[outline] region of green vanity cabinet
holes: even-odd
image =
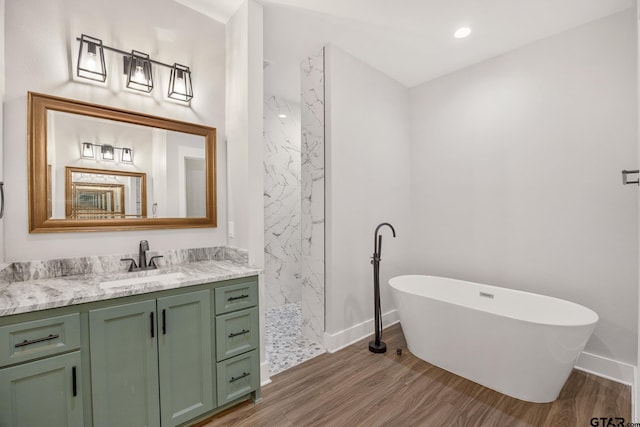
[[[216,350],[217,360],[223,360],[257,348],[259,344],[259,332],[258,311],[257,307],[253,308],[225,314],[216,317]]]
[[[5,316],[0,316],[0,427],[113,427],[117,426],[148,427],[185,427],[250,398],[258,399],[260,390],[258,292],[257,276],[222,281],[175,288]]]
[[[0,327],[0,343],[5,343],[0,348],[0,367],[19,363],[66,352],[80,348],[80,321],[78,313],[70,314],[26,322],[22,322]]]
[[[128,426],[160,426],[158,391],[158,362],[156,300],[146,301],[93,310],[89,311],[93,420],[95,427]]]
[[[71,353],[61,355],[6,368],[0,369],[0,427],[31,427],[36,426],[59,427],[84,427],[83,416],[81,369],[81,360],[79,350]]]
[[[200,291],[158,299],[158,312],[159,332],[158,336],[160,384],[161,416],[163,427],[178,425],[215,408],[214,401],[212,354],[211,300],[209,291]]]
[[[139,426],[176,426],[214,409],[210,308],[210,291],[204,290],[90,311],[91,361],[92,395],[95,427],[128,425]]]
[[[257,283],[254,278],[253,280],[242,280],[230,285],[219,287],[214,290],[215,296],[215,311],[217,315],[257,306],[258,302],[258,292]]]
[[[259,360],[257,350],[251,351],[217,363],[217,375],[218,403],[221,405],[232,401],[257,389],[259,385]]]
[[[259,342],[258,299],[258,289],[256,281],[246,281],[215,289],[216,329],[216,360],[218,405],[223,405],[258,389],[260,373],[258,346]]]
[[[22,427],[43,426],[62,427],[83,426],[82,362],[80,354],[80,316],[77,313],[26,321],[21,321],[0,326],[0,427]]]

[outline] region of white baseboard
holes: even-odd
[[[631,386],[632,421],[636,422],[640,422],[640,414],[638,414],[639,409],[637,403],[637,368],[633,365],[585,352],[582,352],[577,361],[574,367],[579,370],[599,376],[617,382]]]
[[[574,368],[621,383],[633,386],[635,385],[635,366],[604,357],[585,352],[582,352],[578,358]]]
[[[271,383],[270,374],[270,361],[266,361],[261,363],[260,368],[260,374],[261,386],[264,386],[270,383]]]
[[[336,352],[374,333],[374,320],[372,319],[355,325],[351,327],[333,334],[325,332],[323,338],[323,344],[326,350],[330,353]],[[395,309],[383,314],[383,328],[393,325],[399,321],[397,311]]]

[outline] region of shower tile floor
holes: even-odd
[[[321,345],[310,340],[302,335],[301,303],[293,303],[266,310],[265,339],[266,357],[270,364],[270,374],[274,375],[321,354],[325,352]]]

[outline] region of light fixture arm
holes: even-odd
[[[102,47],[106,50],[121,54],[125,56],[131,56],[131,52],[129,52],[102,44]],[[172,69],[174,67],[173,66],[150,58],[147,60],[151,63]],[[76,38],[77,41],[81,41],[81,38],[77,37]]]

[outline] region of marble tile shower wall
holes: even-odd
[[[265,283],[265,305],[267,309],[301,301],[301,268],[300,264],[301,238],[300,218],[301,214],[301,189],[300,106],[274,96],[269,96],[265,98],[264,111],[264,153],[265,265],[264,271]]]
[[[132,258],[137,260],[138,253],[103,256],[94,256],[36,261],[14,262],[0,265],[0,282],[6,282],[23,281],[84,274],[102,274],[122,272],[126,271],[127,264],[119,260],[123,258]],[[248,254],[246,250],[228,247],[210,247],[162,251],[149,251],[146,256],[149,260],[151,256],[160,255],[164,257],[156,261],[159,267],[202,261],[219,260],[229,260],[239,264],[248,264]]]
[[[325,243],[325,155],[325,145],[324,48],[301,63],[301,100],[302,152],[302,245],[301,249],[302,295],[302,326],[304,336],[316,342],[323,343],[324,317],[325,261],[324,257]]]

